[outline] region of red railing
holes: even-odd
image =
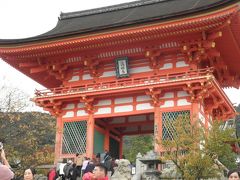
[[[210,74],[212,74],[213,70],[212,68],[208,68],[206,69],[193,70],[186,72],[178,73],[163,75],[155,75],[147,77],[133,78],[115,79],[117,80],[106,82],[100,82],[89,84],[79,86],[71,87],[61,87],[42,90],[35,90],[35,93],[36,97],[51,96],[59,94],[74,93],[94,91],[105,90],[109,89],[129,87],[134,86],[138,86],[157,83],[161,82],[191,78],[203,76]]]

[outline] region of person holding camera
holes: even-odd
[[[1,159],[0,168],[0,174],[1,180],[10,180],[14,178],[14,173],[13,173],[9,164],[6,158],[4,148],[3,150],[3,145],[0,141],[0,161]]]

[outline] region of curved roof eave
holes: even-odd
[[[187,16],[205,11],[213,10],[217,8],[221,8],[235,3],[240,1],[240,0],[197,0],[143,0],[111,6],[84,11],[68,13],[62,13],[55,28],[43,34],[36,36],[28,38],[22,39],[0,39],[0,45],[6,46],[11,45],[23,44],[27,43],[36,42],[55,39],[83,34],[114,28],[121,27],[129,25],[134,25],[151,22],[164,20],[174,18],[181,18],[179,17]]]

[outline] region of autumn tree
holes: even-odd
[[[236,156],[233,151],[230,144],[238,141],[234,135],[234,129],[222,129],[221,126],[222,122],[218,121],[214,121],[211,128],[208,129],[204,128],[201,122],[197,120],[191,121],[189,115],[183,115],[174,120],[167,120],[165,123],[165,127],[168,128],[170,134],[167,138],[163,139],[160,143],[163,148],[164,148],[165,152],[162,158],[163,162],[169,160],[173,162],[182,178],[191,180],[192,179],[211,178],[215,177],[218,178],[223,170],[224,166],[221,166],[221,162],[229,168],[234,166]]]
[[[53,164],[54,156],[55,125],[56,123],[54,118],[52,118],[49,114],[37,112],[17,112],[11,113],[1,112],[0,115],[1,128],[0,135],[0,141],[3,141],[6,154],[9,161],[12,165],[16,171],[16,175],[21,175],[23,171],[26,167],[36,166],[46,164]],[[17,166],[18,163],[22,166]]]

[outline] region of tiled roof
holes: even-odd
[[[139,24],[156,22],[158,21],[162,21],[173,18],[180,18],[185,16],[189,16],[193,14],[200,13],[204,11],[210,11],[214,9],[223,7],[232,3],[240,2],[240,0],[142,0],[128,3],[88,10],[75,12],[65,13],[61,13],[57,24],[55,28],[44,34],[29,38],[23,39],[4,40],[0,40],[0,45],[16,44],[27,43],[58,38],[63,38],[69,36],[74,36],[94,32],[115,28],[127,26],[135,26]]]

